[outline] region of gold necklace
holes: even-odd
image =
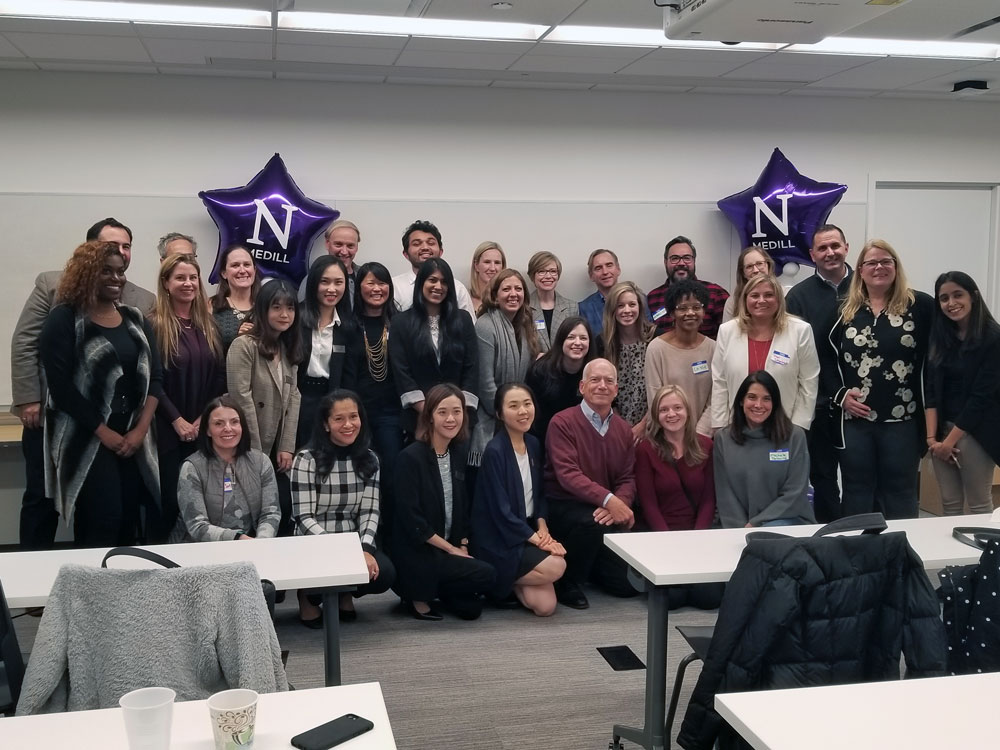
[[[366,328],[362,325],[368,368],[369,372],[373,380],[377,382],[382,382],[386,379],[388,371],[387,352],[387,346],[388,330],[387,326],[383,325],[382,334],[374,347],[369,342]]]

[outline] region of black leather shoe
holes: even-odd
[[[580,610],[589,608],[589,602],[581,588],[577,584],[569,582],[561,582],[556,584],[555,588],[558,602],[568,607]]]
[[[320,616],[312,619],[305,619],[300,616],[300,620],[301,624],[310,629],[322,629],[324,625],[322,611]]]
[[[357,620],[357,614],[356,610],[339,609],[338,612],[339,622],[353,622]]]
[[[443,616],[431,607],[427,612],[419,612],[412,602],[407,602],[407,610],[415,619],[425,621],[439,621],[443,620]]]

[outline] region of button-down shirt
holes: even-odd
[[[709,291],[709,302],[706,308],[704,320],[698,331],[712,339],[717,337],[719,327],[723,321],[723,316],[726,302],[730,295],[725,289],[715,283],[694,278]],[[665,310],[665,300],[669,285],[669,279],[666,283],[650,291],[647,295],[647,299],[650,315],[656,325],[658,336],[674,328],[674,318]]]
[[[334,328],[340,325],[341,321],[335,308],[331,323],[320,329],[312,331],[312,345],[311,354],[307,369],[307,376],[317,378],[330,378],[329,368],[333,347]]]

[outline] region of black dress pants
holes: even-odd
[[[841,498],[838,480],[838,469],[840,462],[840,450],[835,447],[839,440],[839,434],[841,418],[839,412],[832,412],[828,407],[817,406],[815,417],[807,433],[807,442],[810,459],[810,482],[814,489],[814,512],[818,523],[829,523],[841,517]]]
[[[562,580],[579,585],[591,581],[612,595],[621,597],[634,596],[638,593],[627,580],[627,564],[603,544],[604,533],[618,533],[625,530],[619,526],[605,526],[597,523],[592,516],[596,507],[582,501],[555,499],[549,501],[549,512],[548,525],[553,537],[565,546],[567,570]]]
[[[22,434],[21,446],[25,464],[25,489],[22,500],[19,527],[20,549],[28,551],[52,549],[58,525],[59,517],[52,499],[45,496],[45,482],[44,431],[42,427],[34,428],[24,427]]]

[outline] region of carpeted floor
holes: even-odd
[[[591,609],[580,612],[560,606],[552,618],[537,618],[522,610],[487,609],[480,620],[468,623],[446,615],[443,622],[419,622],[398,610],[398,598],[389,594],[357,600],[358,621],[342,625],[342,670],[345,683],[380,681],[398,749],[407,750],[447,747],[459,750],[509,750],[525,748],[544,750],[606,749],[614,723],[642,724],[645,670],[614,672],[597,651],[598,646],[627,645],[645,662],[646,599],[614,599],[590,588]],[[288,678],[298,688],[319,687],[323,682],[323,632],[300,626],[293,594],[277,610],[277,633],[283,649],[289,649]],[[673,629],[674,624],[711,624],[716,613],[685,609],[672,613],[668,653],[668,692],[676,664],[689,650]],[[15,621],[21,648],[27,652],[31,647],[39,619],[22,616]],[[696,663],[689,669],[674,734],[679,727],[688,696],[699,671]]]

